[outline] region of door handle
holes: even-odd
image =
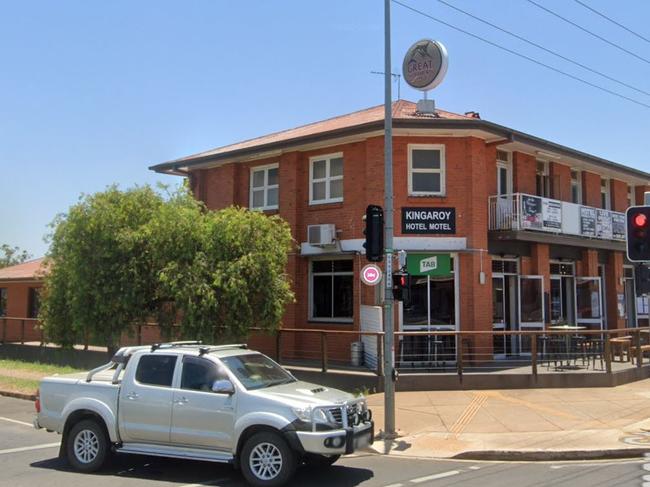
[[[179,399],[173,402],[176,404],[181,405],[185,404],[189,402],[187,398],[183,396]]]
[[[134,400],[136,400],[139,396],[136,392],[132,392],[126,395],[127,399]]]

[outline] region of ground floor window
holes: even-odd
[[[313,260],[310,264],[310,319],[323,320],[351,321],[353,317],[354,302],[353,283],[353,259],[337,259],[335,260]]]
[[[0,288],[0,316],[5,316],[6,314],[7,298],[7,289],[5,288]]]

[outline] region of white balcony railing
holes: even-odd
[[[618,241],[625,241],[625,232],[626,222],[624,213],[607,210],[521,193],[489,197],[489,230],[524,230]]]

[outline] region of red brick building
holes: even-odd
[[[9,267],[0,269],[0,320],[3,320],[2,337],[3,341],[36,341],[41,339],[41,334],[37,319],[39,307],[39,292],[42,285],[43,259],[40,258]]]
[[[410,301],[399,305],[397,320],[403,330],[502,330],[539,329],[562,320],[591,328],[619,328],[636,325],[647,316],[647,302],[635,298],[633,269],[625,260],[625,227],[622,214],[629,205],[642,202],[644,191],[650,190],[650,174],[480,119],[478,113],[455,114],[439,110],[432,114],[419,114],[414,103],[402,100],[393,103],[393,149],[395,205],[395,249],[407,251],[411,283]],[[284,328],[371,329],[368,312],[380,303],[380,286],[373,288],[360,283],[359,271],[365,265],[362,217],[368,204],[383,205],[383,105],[227,146],[151,167],[154,171],[188,177],[194,194],[212,210],[235,204],[282,216],[290,225],[299,249],[289,256],[288,272],[298,300],[286,309]],[[528,344],[502,337],[476,345],[498,357],[526,352]],[[436,354],[453,354],[453,339],[436,345]],[[422,343],[402,343],[402,353],[422,353]],[[302,342],[285,345],[300,349]]]

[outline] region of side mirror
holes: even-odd
[[[224,379],[222,380],[218,380],[214,382],[212,386],[212,391],[215,393],[232,395],[236,391],[233,384],[230,380]]]

